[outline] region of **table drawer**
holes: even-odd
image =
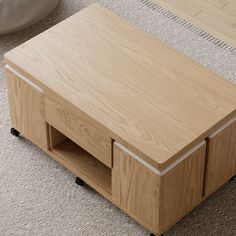
[[[75,110],[67,105],[57,102],[47,97],[45,99],[45,106],[46,118],[47,122],[53,126],[76,143],[96,158],[110,168],[112,165],[112,153],[111,148],[112,142],[110,137],[106,135],[103,129],[97,124],[93,122],[85,115]]]

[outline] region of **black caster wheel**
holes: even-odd
[[[77,184],[80,186],[84,186],[84,184],[85,182],[81,179],[78,177],[76,177],[75,182]]]
[[[230,177],[230,181],[233,181],[236,177],[236,175],[231,178]]]
[[[18,137],[20,135],[19,130],[18,132],[15,128],[11,128],[10,133],[14,136]]]

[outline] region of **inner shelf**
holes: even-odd
[[[52,126],[49,126],[50,146],[50,152],[53,154],[54,158],[74,174],[82,179],[99,192],[107,192],[107,198],[110,198],[111,192],[111,169],[109,168],[99,161],[93,156],[87,152],[78,145],[72,141]]]

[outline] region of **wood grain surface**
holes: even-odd
[[[135,216],[142,222],[154,231],[151,232],[158,232],[159,221],[160,195],[160,176],[159,176],[134,159],[118,147],[114,145],[114,166],[112,170],[112,193],[113,201],[119,206],[126,209],[127,213]]]
[[[21,79],[10,71],[6,69],[7,76],[9,104],[12,127],[16,129],[21,133],[27,138],[44,150],[48,148],[47,128],[45,118],[45,111],[44,98],[43,94],[39,92],[34,88]]]
[[[5,61],[20,72],[23,73],[35,83],[41,86],[49,97],[56,93],[60,101],[64,100],[72,105],[75,109],[79,109],[107,130],[107,135],[123,144],[142,157],[152,165],[161,169],[167,166],[192,147],[204,139],[217,128],[236,113],[236,89],[234,85],[220,78],[212,72],[167,46],[159,40],[115,15],[108,10],[97,5],[93,5],[30,40],[5,55]]]
[[[51,126],[50,131],[51,139],[54,147],[49,150],[49,154],[60,163],[77,176],[81,177],[84,181],[108,199],[111,200],[111,170],[87,152],[73,142],[69,139],[65,137],[65,140],[62,134]],[[61,140],[59,143],[57,140]],[[54,144],[58,143],[57,145]]]
[[[230,45],[234,48],[236,48],[236,0],[174,0],[151,0],[161,6],[173,12],[180,17],[186,20],[196,26],[199,27],[215,37],[226,43]]]
[[[127,213],[138,218],[140,222],[152,229],[151,231],[159,234],[163,233],[202,201],[203,179],[204,175],[205,155],[206,145],[204,144],[176,167],[163,176],[158,175],[125,152],[118,147],[114,145],[114,166],[112,170],[112,196],[115,203],[125,209]]]
[[[176,223],[183,217],[189,213],[193,208],[200,204],[202,200],[202,196],[204,179],[205,155],[206,151],[206,144],[205,144],[194,152],[186,159],[173,169],[161,178],[160,193],[160,215],[159,228],[160,232],[166,232],[170,227]]]
[[[87,151],[93,155],[99,160],[109,167],[113,166],[112,165],[112,154],[111,150],[112,142],[110,137],[104,134],[104,132],[100,129],[93,123],[89,122],[89,120],[77,111],[74,110],[68,107],[64,104],[63,105],[50,99],[51,98],[45,98],[45,105],[46,121],[62,132]]]
[[[205,195],[208,196],[215,191],[231,178],[232,176],[236,175],[236,121],[230,125],[214,137],[208,139],[208,145],[207,166],[206,170],[205,191]]]

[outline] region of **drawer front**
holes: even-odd
[[[47,122],[49,123],[80,146],[96,158],[110,168],[112,165],[112,155],[111,148],[112,142],[110,137],[106,135],[102,128],[98,125],[89,120],[85,115],[78,112],[64,104],[57,102],[47,97],[45,99],[46,108],[45,109]]]
[[[208,150],[206,175],[205,190],[205,195],[207,196],[214,192],[232,177],[236,174],[236,116],[230,124],[223,129],[219,128],[220,132],[217,132],[208,138]]]

